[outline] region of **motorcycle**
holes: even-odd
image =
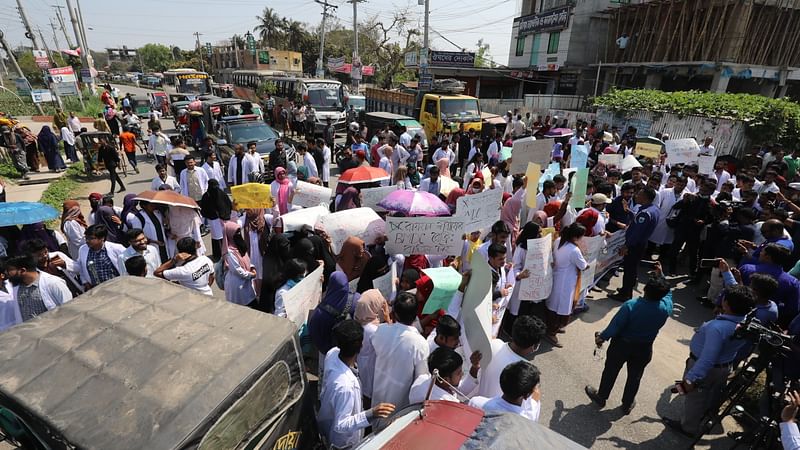
[[[334,160],[336,163],[338,165],[344,157],[344,150],[349,147],[343,144],[334,144],[333,155],[334,153]]]

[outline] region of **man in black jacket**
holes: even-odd
[[[669,258],[669,273],[674,274],[676,270],[678,256],[685,243],[688,256],[689,273],[693,281],[697,281],[697,268],[700,245],[700,236],[703,229],[712,219],[712,213],[711,209],[712,203],[711,196],[716,188],[715,182],[706,180],[701,186],[697,195],[686,193],[683,199],[674,204],[674,209],[678,211],[675,236]]]

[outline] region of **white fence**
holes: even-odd
[[[578,111],[582,110],[584,102],[584,97],[571,95],[525,95],[525,99],[489,99],[481,98],[480,101],[482,111],[501,115],[505,115],[506,112],[518,109],[523,116],[527,111],[533,114],[548,115],[548,110],[563,111]]]

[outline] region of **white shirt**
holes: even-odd
[[[169,139],[166,135],[161,132],[151,134],[148,141],[148,150],[156,155],[161,156],[165,156],[170,149]]]
[[[250,267],[244,268],[239,264],[239,260],[234,256],[232,252],[227,251],[224,257],[227,264],[227,269],[224,283],[225,289],[225,299],[230,302],[241,305],[246,305],[252,302],[256,297],[255,291],[253,285],[254,276],[250,271]]]
[[[410,134],[406,131],[400,135],[399,140],[399,144],[405,148],[407,150],[410,146],[411,140],[412,138]]]
[[[152,277],[155,271],[161,264],[160,254],[158,248],[154,245],[148,244],[146,249],[141,253],[137,252],[132,246],[128,247],[119,257],[119,262],[118,264],[120,275],[128,275],[125,265],[125,261],[134,256],[143,256],[146,262],[147,270],[147,276]]]
[[[625,49],[627,46],[629,39],[629,38],[625,36],[620,36],[616,41],[616,43],[620,49]]]
[[[363,410],[361,394],[361,387],[358,379],[351,368],[344,364],[339,357],[339,348],[335,347],[329,350],[325,358],[323,382],[320,395],[320,409],[317,415],[317,421],[320,431],[332,447],[338,448],[351,447],[359,443],[363,436],[363,429],[370,425],[366,414]]]
[[[498,143],[497,141],[493,141],[489,146],[487,152],[487,156],[490,160],[494,158],[499,159],[499,156],[502,149],[502,143]]]
[[[151,190],[159,190],[162,185],[167,185],[172,190],[181,193],[181,187],[176,178],[167,174],[166,180],[162,180],[158,175],[152,180],[151,185]]]
[[[781,440],[784,450],[796,450],[800,449],[800,431],[797,424],[793,422],[780,422]]]
[[[251,159],[245,154],[242,158],[242,183],[237,183],[237,177],[236,177],[239,158],[237,155],[232,156],[229,161],[227,168],[228,168],[228,184],[231,186],[248,183],[250,181],[249,174],[255,170]]]
[[[364,396],[371,398],[373,385],[375,360],[376,358],[375,351],[371,343],[371,339],[378,327],[378,324],[373,323],[369,323],[363,326],[364,331],[362,347],[357,357],[357,364],[359,369],[358,374]]]
[[[482,366],[480,370],[478,395],[486,397],[502,396],[502,391],[499,383],[500,375],[503,369],[508,365],[516,362],[526,360],[521,356],[516,354],[509,346],[509,344],[497,339],[491,340],[492,355],[491,360],[488,365]]]
[[[73,133],[78,132],[80,132],[81,128],[81,123],[79,118],[77,117],[69,117],[67,121],[69,127]]]
[[[80,247],[85,244],[85,228],[76,221],[74,220],[70,220],[64,223],[64,234],[67,240],[68,249],[70,256],[77,256]]]
[[[319,174],[317,168],[315,159],[311,153],[307,151],[303,156],[303,165],[307,168],[309,173],[309,177],[319,178]]]
[[[323,160],[322,169],[321,180],[324,182],[328,182],[330,177],[331,153],[331,150],[326,144],[323,148]]]
[[[699,147],[700,150],[699,155],[713,155],[715,154],[715,150],[714,146],[710,145],[706,146],[704,145]]]
[[[422,374],[413,383],[409,393],[409,400],[410,404],[424,402],[431,380],[432,374]],[[455,402],[460,402],[459,398],[455,395],[434,384],[431,390],[429,400],[441,400]],[[464,373],[459,385],[455,387],[462,393],[468,396],[473,391],[477,385],[477,379],[470,376],[469,373]]]
[[[64,144],[74,145],[75,143],[75,137],[72,131],[69,127],[66,126],[61,128],[61,139],[66,143]]]
[[[163,273],[164,278],[170,281],[175,281],[185,287],[196,290],[208,296],[214,296],[209,283],[210,276],[214,273],[214,264],[207,256],[198,256],[193,259],[186,262],[182,265],[165,271]]]
[[[427,341],[414,327],[400,323],[381,324],[373,336],[371,341],[376,353],[375,369],[372,394],[372,404],[393,403],[398,411],[408,404],[408,395],[413,382],[418,376],[427,372],[427,359],[429,355],[429,347]]]
[[[208,179],[209,181],[208,173],[203,169],[199,167],[195,166],[194,172],[198,178],[198,182],[201,190],[200,195],[204,194],[208,188]],[[189,168],[182,170],[180,174],[180,191],[185,195],[189,196],[190,193],[188,180],[189,172]]]
[[[207,160],[202,167],[206,172],[209,180],[214,179],[218,181],[221,189],[226,189],[227,185],[221,169],[221,167],[218,161],[214,161],[212,166]]]
[[[264,162],[261,156],[258,152],[252,153],[247,152],[245,155],[250,161],[252,170],[251,171],[262,173],[264,172]]]
[[[379,163],[379,167],[385,171],[389,174],[389,179],[381,180],[381,186],[389,186],[394,175],[393,167],[390,159],[383,155]]]
[[[453,151],[448,148],[444,148],[440,147],[435,151],[431,160],[435,163],[441,159],[448,159],[448,164],[452,164],[455,159],[455,155]]]
[[[478,408],[482,409],[487,412],[508,412],[522,416],[535,422],[538,421],[540,410],[540,402],[531,399],[530,397],[523,402],[522,406],[512,404],[504,400],[501,395],[492,398],[480,397],[476,397],[469,401],[469,405]],[[529,403],[532,407],[525,407]]]
[[[717,186],[715,190],[720,191],[722,186],[727,182],[731,180],[731,176],[730,173],[725,170],[722,170],[720,174],[716,171],[714,171],[712,175],[717,178]]]

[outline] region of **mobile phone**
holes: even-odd
[[[700,267],[703,268],[710,268],[717,267],[719,264],[720,259],[719,258],[716,258],[712,259],[701,259],[700,263]]]

